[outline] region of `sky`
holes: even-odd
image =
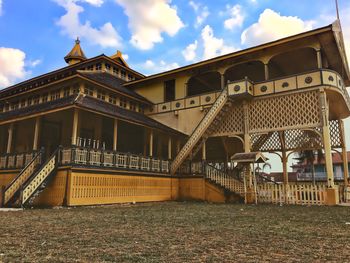
[[[87,57],[93,57],[101,54],[112,55],[119,49],[131,68],[147,75],[182,66],[284,37],[331,24],[336,18],[335,0],[210,0],[61,0],[0,0],[0,89],[47,72],[66,66],[63,57],[72,49],[75,38],[80,37],[82,47]],[[350,0],[339,0],[340,19],[342,23],[347,53],[350,54]],[[346,120],[346,127],[348,131],[347,142],[350,150],[350,121]]]

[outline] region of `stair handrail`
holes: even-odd
[[[259,173],[256,173],[256,177],[257,176],[261,178],[262,178],[262,179],[272,183],[276,185],[280,185],[278,183],[274,181],[269,178],[265,177]]]
[[[209,115],[208,115],[213,108],[217,105],[220,105],[221,99],[224,95],[226,98],[225,103],[226,103],[228,95],[228,90],[227,86],[225,86],[210,109],[207,113],[201,120],[192,133],[189,137],[187,141],[175,158],[172,163],[170,171],[171,174],[174,175],[176,171],[181,164],[182,163],[178,161],[178,158],[181,158],[181,155],[186,155],[186,157],[183,158],[186,158],[187,156],[189,154],[187,154],[182,153],[188,151],[187,146],[189,144],[191,139],[196,133],[199,127],[203,125],[207,120],[207,118],[213,117]],[[197,143],[200,138],[200,135],[199,138],[196,139]],[[217,116],[214,116],[214,120],[215,118]]]
[[[6,204],[11,200],[16,193],[16,192],[20,190],[22,185],[32,176],[35,171],[35,166],[40,165],[42,162],[42,157],[44,152],[44,148],[41,148],[33,158],[21,171],[10,183],[5,189],[4,194],[4,199],[3,203]],[[40,158],[38,164],[34,162],[36,162],[38,158]],[[28,173],[27,173],[29,168],[33,169]],[[24,177],[22,176],[27,175]],[[17,184],[15,183],[20,182]],[[21,182],[18,181],[21,180]]]
[[[22,187],[21,200],[22,198],[21,203],[23,207],[27,201],[34,195],[36,191],[40,186],[54,170],[58,167],[59,161],[59,154],[61,151],[62,147],[60,145],[52,154],[40,167],[35,173]],[[47,172],[39,181],[34,181],[39,178],[38,177],[43,171],[50,162],[54,161],[54,165],[52,169]],[[32,183],[33,183],[32,187],[30,187]]]

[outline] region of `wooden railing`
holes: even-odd
[[[34,157],[39,151],[34,151],[30,152],[16,153],[11,154],[7,154],[0,156],[0,168],[1,170],[10,169],[21,169],[28,165]]]
[[[45,182],[47,181],[49,177],[57,167],[59,162],[59,154],[60,148],[59,148],[55,150],[55,151],[45,162],[28,181],[28,182],[23,185],[21,204],[24,206],[34,198],[40,191],[41,190],[45,188],[46,186]]]
[[[88,166],[134,170],[162,173],[168,174],[170,166],[170,161],[139,155],[132,154],[128,153],[124,153],[113,151],[109,151],[97,149],[93,149],[82,147],[72,147],[68,148],[63,148],[61,151],[61,156],[60,165],[75,165]]]
[[[218,115],[228,100],[227,88],[224,88],[219,96],[208,112],[203,118],[193,132],[190,137],[177,155],[172,163],[171,167],[171,171],[170,171],[173,176],[176,172],[179,167],[188,156],[197,143],[198,143],[202,136],[210,125]]]
[[[257,195],[259,203],[288,204],[305,205],[324,205],[326,196],[326,185],[287,185],[265,184],[257,184]]]
[[[4,205],[7,205],[12,198],[20,191],[24,183],[26,183],[29,178],[33,175],[36,170],[37,167],[42,163],[43,151],[44,150],[42,150],[37,153],[25,167],[13,180],[6,188],[4,194]]]

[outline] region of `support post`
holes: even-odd
[[[269,78],[269,72],[268,63],[266,63],[265,65],[264,63],[264,68],[265,80],[268,80]]]
[[[149,138],[149,156],[152,157],[153,155],[153,130],[151,130]]]
[[[220,74],[221,78],[221,89],[224,89],[225,87],[225,75],[224,74]]]
[[[118,120],[116,119],[114,119],[114,123],[113,136],[113,151],[117,151],[118,137]]]
[[[322,67],[322,58],[321,49],[316,49],[317,57],[317,63],[318,69],[321,69]]]
[[[168,142],[168,159],[171,160],[172,158],[172,139],[173,138],[169,137]]]
[[[38,149],[39,136],[40,124],[40,117],[38,117],[40,116],[36,117],[35,122],[34,132],[33,147],[33,151],[39,150]]]
[[[206,159],[206,141],[204,141],[202,147],[202,160],[205,161]]]
[[[285,151],[282,151],[282,158],[283,174],[283,182],[285,186],[288,185],[289,181],[288,176],[288,169],[287,167],[288,159],[287,155]]]
[[[343,169],[344,185],[346,188],[349,184],[349,176],[348,161],[346,147],[346,141],[344,125],[343,119],[338,121],[339,125],[341,139],[342,149],[342,155]]]
[[[72,135],[72,139],[71,144],[73,145],[77,145],[77,138],[78,130],[79,114],[79,110],[75,108],[74,110],[73,117],[73,122]]]
[[[7,152],[8,154],[11,153],[12,146],[13,134],[14,127],[14,123],[11,123],[8,129],[8,135],[7,148]]]
[[[328,104],[325,92],[322,88],[320,94],[320,101],[322,121],[322,130],[324,150],[324,155],[326,168],[327,178],[327,191],[326,205],[335,205],[339,203],[339,199],[338,188],[335,187],[334,180],[333,168],[331,148],[331,142],[329,124],[329,111]]]

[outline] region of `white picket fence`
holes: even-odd
[[[284,186],[286,185],[266,184],[257,184],[257,193],[258,203],[288,204],[305,205],[324,205],[326,196],[326,185],[292,185]]]

